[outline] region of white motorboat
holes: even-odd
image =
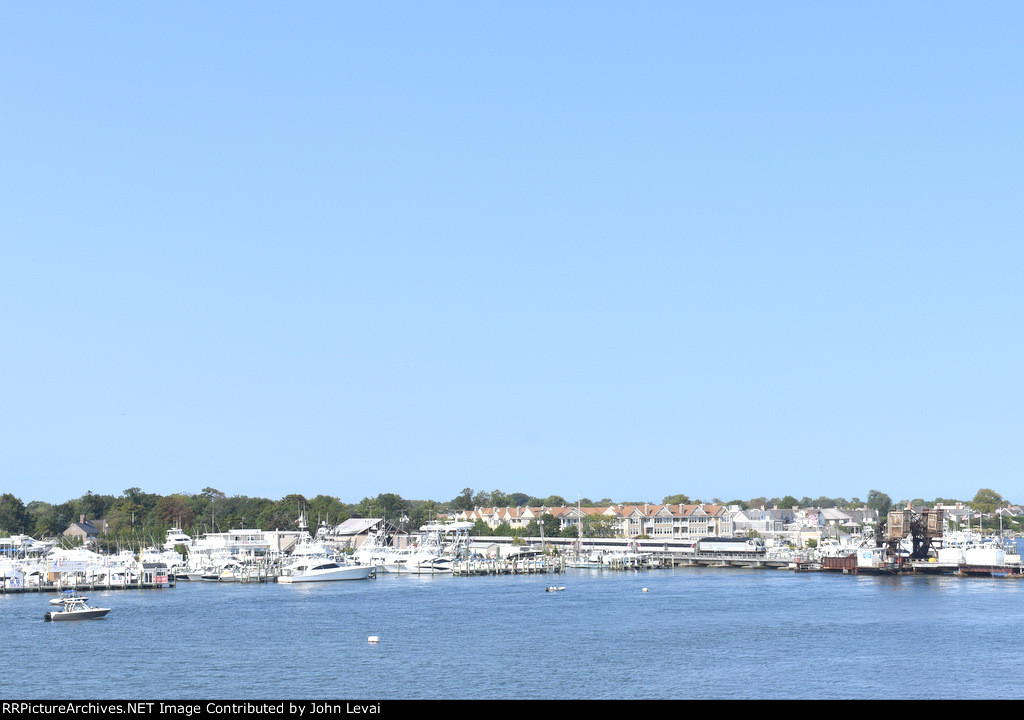
[[[44,620],[49,621],[62,621],[96,619],[104,617],[110,612],[110,608],[100,608],[89,606],[84,598],[73,594],[58,598],[63,609],[45,613]]]
[[[351,556],[352,560],[359,564],[368,565],[382,566],[392,548],[388,544],[385,531],[382,528],[373,534],[354,551]]]
[[[421,527],[420,541],[414,546],[399,549],[394,547],[380,557],[382,568],[385,572],[397,574],[431,574],[452,572],[456,562],[463,552],[468,542],[468,531],[473,527],[473,523],[463,522],[449,524],[435,523]]]
[[[334,581],[367,579],[375,576],[376,567],[372,565],[346,564],[327,557],[302,557],[283,569],[282,574],[276,579],[280,583],[296,583]]]
[[[392,549],[381,558],[380,565],[385,572],[393,574],[413,573],[411,574],[451,571],[449,559],[447,570],[441,566],[446,564],[438,548],[427,548],[409,547],[398,549]]]
[[[163,550],[174,550],[176,546],[180,545],[189,548],[195,546],[195,541],[179,527],[175,527],[166,532],[165,542],[163,546]]]

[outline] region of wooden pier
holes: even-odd
[[[158,582],[140,583],[136,582],[116,583],[72,583],[64,584],[47,582],[39,585],[12,587],[4,587],[4,584],[0,583],[0,595],[12,594],[61,592],[71,590],[78,592],[96,592],[112,590],[135,590],[172,588],[176,585],[172,579],[165,582]]]
[[[544,557],[540,558],[508,559],[491,558],[462,560],[453,565],[452,575],[459,576],[505,575],[528,574],[550,574],[563,573],[565,569],[565,561],[561,558]]]

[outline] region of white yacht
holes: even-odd
[[[401,548],[394,548],[385,553],[380,559],[380,566],[384,572],[392,574],[429,572],[430,565],[439,557],[439,551],[433,548],[423,548],[416,546]]]
[[[455,563],[468,543],[468,531],[474,526],[470,522],[457,522],[448,524],[440,523],[429,524],[421,527],[420,541],[415,546],[390,550],[381,557],[381,564],[384,571],[393,574],[427,574],[452,572]]]
[[[163,548],[165,550],[174,550],[176,546],[181,545],[190,548],[196,545],[195,541],[179,527],[174,527],[167,531]]]
[[[371,535],[352,553],[351,557],[357,564],[367,565],[382,566],[388,554],[393,548],[388,545],[385,531],[382,528]]]
[[[280,583],[299,583],[366,579],[374,577],[376,568],[372,565],[345,564],[328,557],[307,557],[299,558],[283,569],[281,575],[276,579]]]

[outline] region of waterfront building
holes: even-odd
[[[796,508],[782,508],[775,507],[771,508],[765,508],[765,512],[770,515],[775,523],[780,524],[783,528],[794,523],[796,515],[795,514]]]
[[[507,507],[498,512],[496,519],[499,525],[506,524],[513,529],[517,529],[524,528],[526,523],[523,520],[523,509],[519,507]]]
[[[497,527],[500,523],[496,520],[499,510],[497,507],[479,507],[469,511],[464,511],[457,516],[457,520],[472,522],[482,522],[492,529]]]
[[[403,545],[403,540],[408,538],[408,534],[400,530],[391,523],[383,518],[349,518],[336,526],[324,529],[316,534],[318,538],[327,540],[335,547],[346,549],[356,549],[372,538],[376,541],[382,541],[389,545],[399,547]]]
[[[859,530],[862,535],[869,536],[874,536],[877,527],[879,522],[879,514],[876,509],[862,508],[857,509],[848,509],[844,511],[851,519],[850,529],[855,531]]]
[[[69,538],[75,538],[80,540],[84,543],[98,539],[101,534],[101,530],[94,524],[86,519],[86,515],[80,515],[79,521],[71,523],[67,529],[63,532],[63,536]]]
[[[654,539],[693,540],[705,537],[730,537],[734,534],[733,510],[725,506],[701,504],[685,504],[667,505],[646,503],[631,505],[540,507],[506,508],[478,508],[460,513],[454,519],[472,522],[482,521],[493,529],[505,523],[512,529],[525,528],[531,520],[541,521],[542,516],[550,515],[558,519],[560,531],[564,534],[578,532],[581,523],[588,517],[604,522],[613,537],[626,538],[648,537]]]
[[[739,505],[695,504],[619,504],[580,507],[576,506],[551,507],[477,508],[456,514],[450,519],[472,522],[482,522],[493,530],[504,523],[513,529],[523,529],[533,520],[539,522],[546,514],[558,519],[560,534],[575,535],[586,517],[604,521],[609,536],[624,539],[642,538],[689,541],[707,537],[743,537],[753,532],[766,537],[775,536],[794,542],[823,537],[840,537],[844,532],[871,537],[879,520],[878,511],[869,508],[851,509],[825,508],[756,508],[742,509]]]
[[[835,508],[824,508],[819,511],[819,526],[828,537],[833,537],[838,538],[842,529],[845,528],[849,529],[854,524],[852,516],[842,510]]]
[[[751,508],[744,510],[734,505],[735,509],[732,517],[734,534],[738,536],[747,536],[751,531],[763,536],[783,530],[783,523],[777,520],[774,515],[762,508]]]

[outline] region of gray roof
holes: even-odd
[[[76,529],[85,534],[91,536],[100,534],[100,530],[88,520],[83,522],[75,522],[71,523],[65,532],[65,535]]]
[[[853,519],[852,516],[844,511],[834,508],[822,508],[819,512],[822,518],[826,520],[848,521]]]
[[[334,534],[339,535],[358,535],[374,529],[382,522],[382,518],[350,518],[343,522],[334,529]]]

